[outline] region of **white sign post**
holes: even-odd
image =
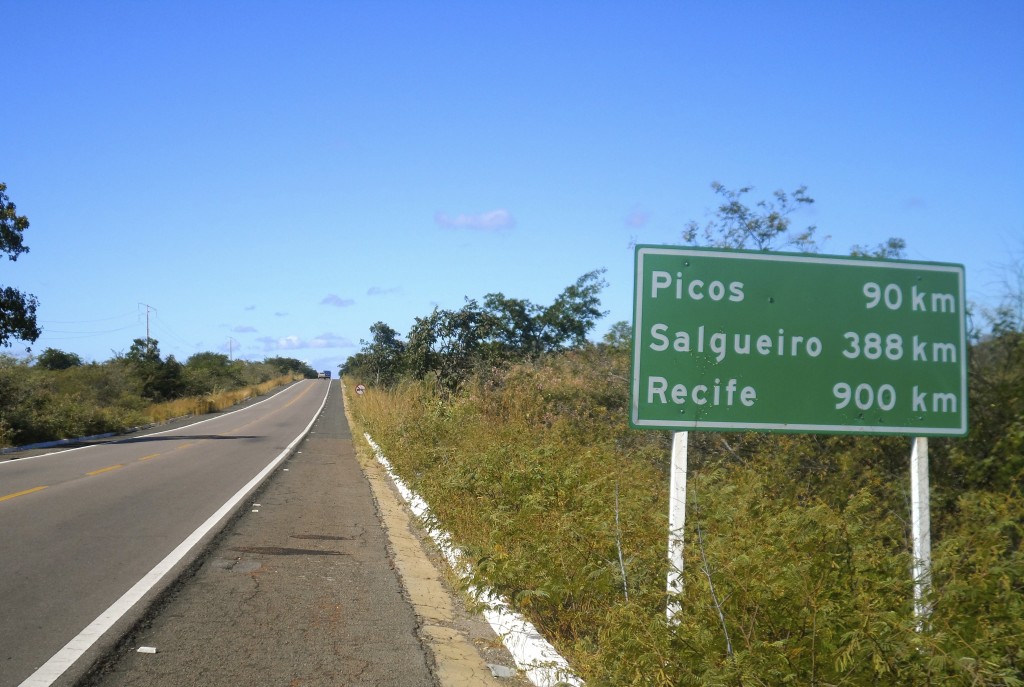
[[[928,461],[928,438],[918,437],[913,440],[911,459],[911,491],[914,603],[915,615],[918,619],[918,630],[922,630],[927,617],[930,613],[930,607],[926,600],[931,582],[930,512]]]
[[[666,609],[667,619],[672,622],[674,617],[681,609],[677,599],[683,588],[683,555],[686,494],[688,431],[673,433],[670,476],[669,515],[669,536],[668,551],[669,569],[667,579],[667,591],[669,599]]]

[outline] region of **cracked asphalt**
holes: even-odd
[[[117,650],[83,680],[82,685],[109,687],[215,686],[255,683],[270,685],[397,687],[528,684],[518,678],[496,681],[486,663],[513,664],[480,618],[466,612],[428,557],[393,493],[356,458],[338,382],[332,384],[326,407],[305,441],[259,490],[243,510],[212,543],[190,574],[179,580],[121,642]],[[400,536],[399,552],[388,537]],[[140,646],[155,649],[155,653],[138,653]],[[375,482],[373,492],[364,470]]]

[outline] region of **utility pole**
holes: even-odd
[[[233,360],[233,343],[239,343],[230,336],[228,337],[229,349],[229,361]]]
[[[158,312],[157,309],[147,304],[139,302],[137,305],[146,307],[146,340],[148,345],[150,338],[150,324],[149,315],[151,309],[154,312]]]

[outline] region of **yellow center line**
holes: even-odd
[[[315,387],[307,385],[297,396],[286,403],[283,407],[288,407],[299,400],[310,391]]]
[[[141,462],[146,461],[152,459],[161,455],[160,453],[154,453],[142,457],[138,459],[140,463]]]
[[[47,486],[41,486],[2,496],[0,496],[0,502],[12,499],[21,496],[29,494],[40,491],[47,488]]]
[[[86,473],[89,476],[94,476],[106,472],[122,468],[125,466],[122,464],[118,464],[116,465],[110,466]]]

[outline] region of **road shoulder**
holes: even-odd
[[[435,674],[441,687],[484,686],[528,686],[533,684],[520,674],[500,679],[494,677],[490,666],[514,672],[514,661],[488,623],[481,615],[468,610],[464,596],[452,586],[452,574],[442,556],[419,526],[384,469],[373,457],[369,445],[354,437],[360,464],[373,492],[381,519],[387,533],[395,563],[408,597],[421,621],[421,638],[434,656]]]

